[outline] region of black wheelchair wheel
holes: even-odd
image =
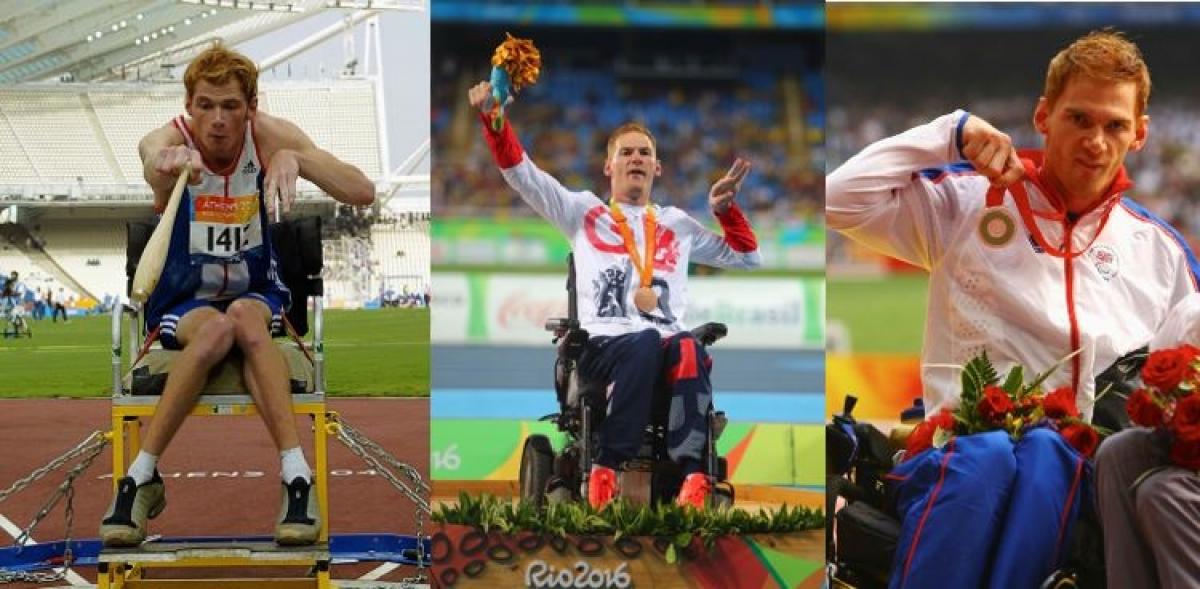
[[[522,504],[529,504],[539,508],[545,504],[545,495],[548,483],[553,474],[554,464],[554,454],[548,438],[544,435],[536,434],[528,437],[523,447],[519,477],[520,497]]]

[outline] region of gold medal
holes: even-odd
[[[640,287],[635,291],[634,300],[635,306],[641,311],[645,313],[649,313],[653,311],[657,308],[658,296],[652,288],[648,287]]]

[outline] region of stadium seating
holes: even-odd
[[[141,164],[136,143],[149,131],[163,125],[185,110],[183,86],[176,82],[169,85],[101,84],[81,86],[22,86],[0,90],[0,129],[0,147],[7,156],[0,159],[1,184],[46,184],[84,187],[143,185]],[[370,178],[379,178],[384,170],[380,160],[374,85],[370,81],[352,80],[322,83],[263,83],[260,88],[260,106],[266,111],[295,122],[332,154],[361,168]],[[310,183],[300,182],[301,191],[316,191]]]
[[[66,222],[44,223],[39,236],[45,241],[44,250],[60,267],[83,287],[85,291],[98,301],[104,300],[106,295],[119,296],[126,291],[124,274],[125,254],[125,231],[123,223],[90,221],[86,222]]]

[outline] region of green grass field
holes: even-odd
[[[429,309],[384,309],[380,310],[327,310],[325,316],[325,353],[329,394],[337,396],[427,396],[429,392]],[[110,395],[110,319],[107,315],[72,319],[71,323],[32,322],[34,338],[0,339],[0,397],[102,397]]]
[[[884,353],[919,354],[922,342],[928,283],[928,275],[921,273],[865,278],[833,277],[826,281],[826,313],[828,322],[839,321],[845,325],[850,334],[853,351],[857,353]]]

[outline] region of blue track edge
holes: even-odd
[[[343,562],[386,562],[414,566],[418,564],[416,549],[418,542],[415,536],[395,534],[331,534],[329,545],[331,560]],[[0,570],[11,572],[33,572],[62,566],[66,544],[65,540],[28,545],[0,548]],[[167,537],[155,541],[164,543],[225,544],[243,542],[274,542],[271,536],[232,536],[228,537]],[[74,560],[71,566],[97,566],[101,545],[99,538],[71,541]],[[423,544],[425,554],[424,563],[431,563],[430,543],[427,539]]]

